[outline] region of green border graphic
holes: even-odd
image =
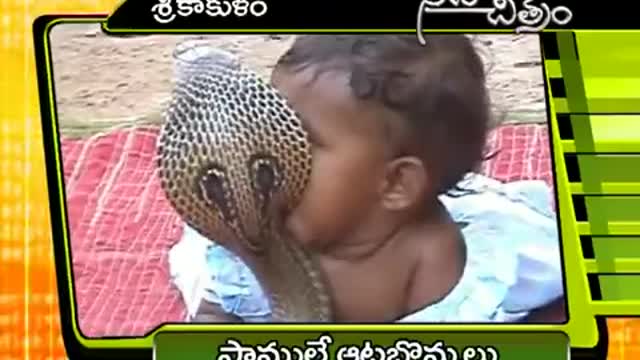
[[[570,185],[574,201],[581,204],[583,216],[577,223],[585,258],[583,262],[587,270],[591,287],[596,293],[591,294],[590,306],[595,314],[614,316],[640,314],[640,255],[637,250],[640,243],[640,167],[640,100],[640,31],[578,31],[571,37],[559,38],[560,60],[553,60],[555,69],[551,77],[564,84],[566,96],[556,96],[554,102],[562,112],[570,115],[565,117],[566,127],[573,129],[574,137],[561,140],[561,148],[566,156],[575,156],[578,166],[573,172],[575,178]]]
[[[52,158],[56,173],[48,169],[50,193],[54,187],[58,192],[49,196],[60,204],[60,209],[52,209],[52,214],[59,217],[62,229],[54,229],[54,241],[63,241],[64,253],[56,253],[56,263],[64,262],[64,272],[58,271],[58,279],[68,279],[68,283],[58,282],[69,295],[69,303],[60,306],[68,306],[71,311],[71,327],[78,342],[85,348],[152,348],[154,335],[163,332],[227,332],[231,331],[268,332],[299,332],[303,331],[336,332],[360,331],[373,332],[470,332],[504,332],[561,331],[570,335],[572,348],[593,348],[605,334],[599,333],[595,315],[620,315],[640,313],[640,301],[630,299],[636,292],[619,290],[638,281],[615,276],[602,279],[602,289],[593,286],[587,275],[610,269],[639,270],[640,260],[620,261],[619,257],[608,263],[606,259],[614,256],[602,239],[593,245],[598,254],[594,259],[584,259],[585,245],[580,241],[594,229],[604,232],[596,234],[612,237],[624,233],[640,234],[640,223],[633,221],[628,209],[618,213],[620,218],[617,223],[607,223],[607,210],[613,205],[606,199],[585,201],[589,220],[576,221],[578,207],[575,195],[600,194],[605,188],[628,189],[640,189],[639,183],[620,185],[616,179],[629,179],[631,175],[622,175],[614,163],[604,158],[595,159],[580,155],[579,162],[583,180],[570,183],[566,154],[578,152],[591,152],[600,148],[640,149],[632,135],[611,135],[602,124],[607,118],[596,118],[587,114],[588,106],[606,107],[603,98],[589,99],[588,94],[600,94],[594,90],[603,85],[592,80],[582,81],[582,71],[587,68],[595,72],[602,71],[594,60],[582,60],[583,69],[578,59],[573,31],[543,32],[542,38],[553,166],[556,183],[557,201],[569,319],[566,324],[552,325],[522,324],[444,324],[440,325],[394,324],[349,325],[345,324],[312,325],[302,324],[229,324],[215,325],[193,324],[164,324],[141,338],[85,338],[78,327],[68,226],[58,127],[50,53],[49,32],[54,25],[64,23],[102,23],[103,29],[116,32],[105,28],[105,16],[78,18],[58,18],[47,23],[43,39],[36,38],[36,47],[42,47],[46,61],[41,65],[46,67],[46,98],[40,98],[51,115],[51,133],[52,139],[45,139],[46,148]],[[327,29],[308,30],[282,29],[248,30],[194,30],[177,31],[133,30],[127,33],[207,33],[214,34],[237,33],[257,34],[262,33],[366,33],[415,33],[415,29],[397,30],[383,30],[365,29],[359,30]],[[558,114],[575,112],[570,118],[574,139],[561,138]],[[579,47],[589,48],[589,35],[578,31]],[[619,95],[614,101],[628,107],[629,102]],[[564,86],[564,94],[555,95],[560,80]],[[598,168],[608,166],[616,168],[605,175]],[[477,30],[478,33],[511,33],[507,31]],[[607,300],[592,300],[595,292]],[[552,35],[552,40],[545,41],[546,35]],[[616,246],[624,247],[623,242],[618,241]],[[445,32],[437,29],[425,32]]]

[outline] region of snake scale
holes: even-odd
[[[302,195],[311,173],[311,150],[306,133],[298,116],[279,92],[231,53],[201,45],[187,51],[199,52],[177,77],[161,129],[157,146],[157,162],[161,186],[169,202],[183,220],[207,238],[239,256],[254,273],[270,302],[273,322],[325,322],[333,320],[329,293],[322,273],[311,255],[288,238],[282,228],[282,214],[294,208]]]

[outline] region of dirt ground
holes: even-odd
[[[111,37],[104,34],[94,24],[60,24],[51,31],[52,56],[58,115],[63,134],[70,136],[78,136],[105,131],[117,126],[157,122],[163,106],[170,92],[173,73],[172,53],[177,43],[189,38],[205,38],[215,45],[237,54],[266,77],[276,60],[290,44],[294,37],[290,35],[273,36],[265,35],[152,35],[129,37]],[[537,35],[474,35],[474,39],[487,65],[489,86],[496,116],[510,122],[545,122],[545,109],[543,79],[539,41]]]

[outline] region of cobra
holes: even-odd
[[[165,112],[157,146],[157,161],[161,186],[169,202],[183,220],[207,238],[239,256],[253,272],[269,298],[274,322],[332,322],[330,299],[322,273],[311,255],[288,238],[282,228],[283,215],[296,206],[309,179],[311,168],[311,152],[306,133],[298,116],[279,92],[230,53],[215,49],[194,48],[189,51],[199,53],[176,79],[170,102]]]

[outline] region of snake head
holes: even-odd
[[[298,116],[279,92],[256,73],[239,62],[231,53],[196,45],[191,51],[182,51],[183,58],[189,58],[179,71],[158,141],[158,163],[161,186],[172,206],[185,221],[205,236],[241,256],[257,256],[264,252],[279,238],[275,224],[281,221],[278,216],[296,205],[308,181],[311,169],[311,153],[307,135]]]

